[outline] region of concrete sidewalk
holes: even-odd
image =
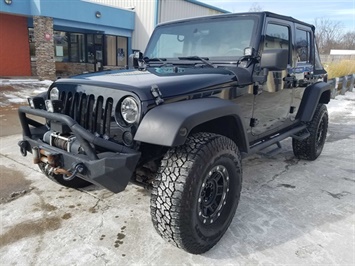
[[[256,155],[243,161],[244,177],[241,201],[232,224],[223,238],[213,249],[202,255],[191,255],[167,243],[158,236],[151,223],[149,209],[149,192],[141,188],[131,185],[123,193],[113,194],[94,186],[82,191],[64,188],[49,180],[32,164],[30,156],[24,158],[20,154],[17,142],[22,136],[16,135],[0,138],[1,205],[0,265],[187,265],[260,265],[284,264],[313,265],[335,264],[355,265],[355,121],[354,117],[355,103],[352,99],[340,103],[343,107],[342,111],[332,108],[338,102],[330,103],[330,125],[328,139],[322,154],[315,162],[294,159],[290,140],[284,140],[282,152],[271,158],[264,155]],[[22,186],[6,190],[5,184],[10,187],[14,179]]]

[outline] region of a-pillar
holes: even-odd
[[[34,37],[35,43],[36,65],[36,69],[38,78],[42,80],[48,79],[51,80],[56,80],[55,71],[56,73],[55,65],[54,52],[53,29],[53,18],[40,16],[33,16]]]

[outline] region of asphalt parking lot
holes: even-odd
[[[243,160],[244,175],[243,186],[240,204],[231,226],[218,245],[203,255],[192,255],[176,248],[159,237],[151,223],[149,209],[150,192],[130,184],[125,192],[113,194],[95,186],[80,191],[65,188],[45,178],[32,162],[31,156],[21,157],[17,144],[21,134],[3,134],[0,138],[0,209],[1,213],[0,256],[1,265],[205,265],[272,265],[276,264],[311,265],[355,265],[355,92],[349,92],[344,96],[340,96],[329,104],[330,122],[327,142],[322,154],[317,160],[312,162],[294,159],[290,139],[282,141],[283,147],[280,153],[271,157],[260,153]]]

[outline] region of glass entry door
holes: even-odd
[[[88,34],[87,37],[88,57],[88,63],[90,63],[94,64],[94,70],[97,71],[103,70],[103,35],[101,34]]]

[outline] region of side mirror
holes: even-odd
[[[261,56],[260,67],[262,68],[266,68],[270,71],[281,71],[286,69],[287,68],[288,60],[288,50],[284,49],[270,49],[268,50],[264,50]]]
[[[139,61],[140,63],[143,59],[143,53],[139,51],[135,51],[134,53],[129,56],[129,60],[128,64],[129,68],[134,68],[136,69],[140,67]]]

